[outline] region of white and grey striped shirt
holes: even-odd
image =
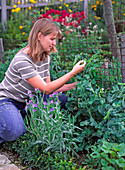
[[[25,80],[32,77],[33,77],[37,75],[40,75],[44,81],[46,81],[46,77],[50,75],[49,72],[50,61],[50,57],[48,56],[44,62],[40,61],[36,63],[33,63],[32,59],[27,55],[24,52],[20,51],[21,52],[17,53],[11,62],[9,67],[5,74],[5,78],[4,79],[0,84],[0,99],[5,98],[10,98],[21,102],[25,102],[25,98],[26,100],[28,97],[28,92],[29,90],[34,93],[35,92],[35,88],[34,88]]]

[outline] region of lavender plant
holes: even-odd
[[[59,154],[65,153],[65,155],[70,152],[73,154],[77,148],[77,142],[80,142],[76,138],[77,134],[78,135],[75,131],[76,128],[79,128],[74,125],[75,120],[70,118],[70,114],[68,118],[63,115],[60,108],[60,102],[58,97],[61,93],[53,93],[49,95],[49,99],[46,101],[43,100],[45,96],[42,96],[40,91],[37,88],[36,92],[36,96],[30,92],[29,91],[29,96],[30,100],[27,103],[26,109],[27,113],[29,110],[30,114],[30,117],[28,113],[27,115],[26,122],[26,129],[36,137],[36,141],[32,145],[39,144],[43,144],[44,148],[44,152],[51,151],[61,153]]]

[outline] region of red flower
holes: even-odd
[[[59,10],[55,10],[54,14],[56,14],[60,15],[61,12]]]
[[[66,12],[66,10],[62,10],[62,14],[65,14]]]
[[[85,12],[84,11],[80,11],[82,12],[79,14],[84,16],[85,14]]]
[[[79,25],[81,21],[79,20],[77,20],[77,22]]]
[[[64,32],[67,34],[69,34],[69,31]]]
[[[82,34],[86,33],[85,32],[84,28],[83,30],[82,28]]]
[[[78,19],[83,20],[83,18],[81,17]]]

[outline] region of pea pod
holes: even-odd
[[[109,116],[112,109],[113,111],[113,108],[112,108],[108,110],[106,114],[108,114],[102,119],[107,119]]]

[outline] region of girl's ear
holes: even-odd
[[[37,36],[39,41],[41,40],[42,34],[40,31]]]

